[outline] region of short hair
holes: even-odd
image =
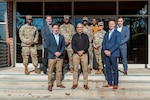
[[[52,16],[50,15],[46,15],[46,19],[47,17],[51,17],[52,19]]]
[[[93,17],[92,20],[95,19],[97,22],[97,18],[95,17]]]
[[[83,24],[82,23],[78,23],[77,26],[77,28],[80,24],[83,28]]]
[[[52,27],[57,26],[59,27],[59,24],[58,23],[54,23],[53,25],[52,23]]]
[[[115,19],[109,19],[109,21],[107,22],[114,21],[115,23]]]
[[[119,17],[116,19],[123,19],[124,21],[123,17]]]

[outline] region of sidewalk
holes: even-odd
[[[38,75],[33,72],[30,73],[30,75],[24,75],[24,68],[22,67],[13,67],[9,68],[1,68],[0,71],[0,100],[61,100],[111,100],[150,100],[150,71],[149,69],[141,68],[131,68],[129,69],[129,73],[126,77],[121,73],[119,73],[119,78],[120,82],[119,85],[119,89],[115,91],[112,90],[112,88],[103,88],[102,86],[106,83],[104,75],[94,75],[95,71],[92,71],[92,74],[89,75],[89,90],[84,90],[83,85],[83,78],[82,74],[80,74],[79,85],[78,83],[78,88],[74,90],[71,90],[72,82],[72,74],[69,72],[65,73],[63,83],[66,87],[65,89],[57,88],[55,83],[53,89],[54,90],[50,93],[47,89],[47,76],[42,73]],[[30,67],[31,72],[32,71],[34,67]]]

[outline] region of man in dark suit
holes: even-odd
[[[105,34],[102,44],[102,49],[104,53],[104,60],[106,67],[107,80],[108,84],[103,86],[104,87],[109,87],[113,86],[113,89],[116,89],[114,90],[118,89],[118,68],[117,59],[119,56],[119,49],[121,41],[121,36],[120,31],[119,33],[115,27],[115,22],[114,20],[110,20],[109,23],[109,31]]]
[[[46,18],[46,22],[43,26],[41,31],[41,35],[43,39],[44,55],[43,62],[43,70],[44,74],[47,74],[48,62],[48,51],[46,45],[46,39],[47,35],[52,33],[52,24],[51,26],[52,22],[52,17],[49,15],[47,15]]]
[[[57,24],[53,24],[55,25],[52,25],[52,29],[53,33],[48,35],[46,39],[46,44],[48,51],[48,65],[49,69],[48,74],[48,90],[51,91],[52,91],[53,82],[52,81],[52,77],[55,66],[56,68],[56,81],[57,87],[64,88],[66,87],[62,85],[61,82],[62,74],[63,58],[63,53],[65,49],[65,45],[64,36],[62,36],[62,35],[58,33],[59,27]]]
[[[124,75],[127,75],[128,66],[127,57],[127,41],[129,40],[130,36],[129,28],[124,26],[123,25],[124,21],[122,17],[119,17],[118,20],[117,30],[121,33],[121,43],[120,48],[119,48],[122,60],[124,71]]]

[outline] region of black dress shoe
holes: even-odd
[[[52,86],[48,86],[48,90],[51,91],[52,91]]]
[[[48,73],[44,71],[43,73],[46,75],[48,75]]]

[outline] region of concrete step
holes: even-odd
[[[20,80],[24,81],[22,80],[29,81],[34,81],[32,80],[36,81],[40,80],[45,81],[47,81],[47,78],[48,76],[42,74],[40,75],[33,74],[26,76],[28,75],[20,74],[12,74],[8,73],[10,74],[5,75],[7,74],[0,74],[0,80],[3,81],[9,81],[7,80],[13,79],[12,81]],[[138,75],[134,74],[136,75],[126,75],[128,76],[121,75],[119,76],[119,80],[122,81],[145,81],[150,82],[150,75]],[[88,78],[88,80],[99,81],[105,81],[105,76],[103,75],[89,75]],[[72,81],[73,79],[73,75],[71,74],[65,74],[63,78],[64,82],[65,80]],[[79,80],[83,80],[83,75],[80,75],[79,78]]]
[[[150,70],[149,70],[142,68],[129,69],[129,75],[125,76],[120,72],[119,79],[119,89],[115,91],[110,88],[105,88],[102,86],[106,84],[105,76],[103,74],[97,75],[93,74],[96,72],[93,69],[92,74],[89,74],[88,81],[89,90],[85,90],[83,87],[83,78],[82,74],[80,74],[80,78],[79,80],[77,89],[73,90],[71,90],[72,83],[73,77],[71,73],[70,72],[66,72],[64,76],[62,83],[67,87],[63,89],[56,87],[56,84],[54,80],[54,85],[52,93],[47,90],[48,81],[47,80],[48,76],[43,74],[36,74],[33,72],[30,73],[30,75],[24,75],[24,68],[20,67],[16,67],[14,68],[6,68],[0,69],[0,100],[150,100],[150,95],[149,97],[150,91]],[[28,68],[32,71],[33,67]]]

